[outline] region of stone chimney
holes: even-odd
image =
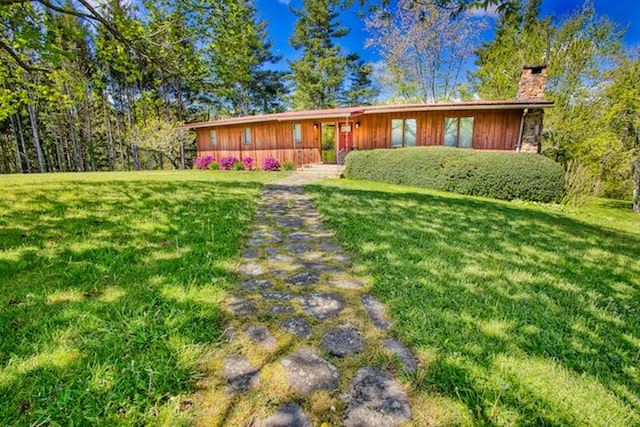
[[[544,98],[545,91],[545,87],[547,80],[547,69],[546,65],[534,65],[532,66],[524,66],[522,70],[517,98],[518,100],[535,99],[540,99]]]

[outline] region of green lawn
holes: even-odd
[[[197,361],[218,345],[224,319],[219,303],[225,291],[235,284],[233,272],[241,242],[253,214],[256,196],[263,182],[277,175],[262,173],[187,172],[68,174],[0,177],[0,425],[50,425],[177,424],[188,422],[189,397],[199,373]]]
[[[493,201],[414,188],[350,181],[332,181],[308,187],[326,221],[335,229],[348,251],[354,255],[354,269],[373,278],[372,293],[386,302],[396,320],[391,332],[414,347],[422,363],[422,370],[412,378],[414,402],[429,402],[414,409],[419,424],[572,425],[626,426],[640,423],[640,216],[631,212],[627,203],[599,200],[578,212],[571,213],[549,207]]]

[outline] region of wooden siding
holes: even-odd
[[[289,161],[298,165],[321,162],[321,123],[344,121],[344,118],[318,120],[274,121],[241,125],[227,125],[196,129],[198,156],[212,155],[217,159],[229,156],[234,156],[240,158],[253,157],[259,167],[266,157],[273,157],[281,162]],[[359,122],[359,128],[353,128],[353,149],[390,148],[391,128],[391,120],[415,118],[417,122],[417,146],[443,145],[445,117],[474,117],[473,148],[481,150],[498,150],[515,151],[518,138],[522,109],[509,110],[437,111],[369,114],[349,119],[350,123]],[[293,123],[301,123],[303,141],[293,144]],[[243,144],[243,127],[251,127],[251,144]],[[210,139],[210,130],[216,130],[217,145],[212,146]],[[315,129],[314,123],[318,125]]]

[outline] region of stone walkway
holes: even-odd
[[[367,293],[367,284],[348,269],[350,259],[337,242],[332,231],[326,228],[300,185],[312,182],[314,178],[293,176],[266,186],[260,197],[254,227],[244,250],[239,271],[241,282],[238,290],[225,304],[234,320],[226,332],[228,349],[218,368],[218,390],[224,388],[224,395],[218,399],[220,405],[234,405],[226,412],[244,414],[217,416],[217,422],[223,424],[241,423],[258,426],[308,426],[321,424],[354,426],[395,426],[408,422],[411,417],[409,400],[401,383],[381,366],[395,366],[395,372],[417,370],[417,363],[410,350],[400,342],[387,336],[387,330],[392,326],[381,303]],[[256,408],[256,402],[264,402],[265,407]],[[243,400],[254,399],[243,408]]]

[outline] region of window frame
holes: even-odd
[[[292,126],[292,139],[294,144],[297,144],[302,142],[302,127],[301,123],[293,123]],[[296,129],[298,129],[298,132],[296,136],[296,133]],[[298,136],[298,138],[295,137]]]
[[[418,123],[417,118],[413,117],[407,118],[391,118],[391,127],[390,148],[396,148],[413,147],[417,146],[417,137]],[[401,129],[400,143],[394,142],[394,122],[402,122],[400,126],[396,126],[395,129]],[[407,134],[411,135],[411,132],[408,132],[408,124],[413,121],[414,130],[413,135],[413,139],[412,144],[407,144]]]
[[[473,142],[475,123],[475,116],[445,116],[444,121],[443,143],[442,145],[454,148],[473,149]],[[462,124],[463,120],[470,120],[471,125],[470,129],[469,142],[468,140],[469,145],[461,146],[461,129],[463,126]],[[447,124],[448,120],[455,121],[455,132],[454,137],[455,145],[447,144]]]
[[[243,141],[244,145],[250,145],[252,142],[251,132],[251,128],[249,127],[244,127],[243,130]]]
[[[210,145],[213,146],[217,146],[217,134],[216,129],[212,129],[209,133],[210,139]]]

